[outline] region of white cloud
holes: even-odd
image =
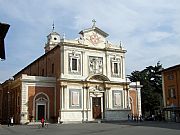
[[[25,0],[0,0],[0,21],[10,22],[11,26],[7,36],[7,52],[8,58],[2,67],[0,64],[0,81],[8,78],[14,73],[21,69],[36,58],[42,55],[44,43],[46,42],[46,35],[51,31],[52,27],[51,26],[54,19],[55,23],[55,30],[61,34],[66,33],[66,37],[69,38],[76,37],[80,30],[91,26],[92,24],[91,20],[96,19],[98,27],[105,31],[110,35],[108,39],[117,44],[119,41],[123,41],[123,46],[128,50],[126,60],[127,72],[142,69],[147,66],[155,64],[159,59],[163,62],[162,64],[167,66],[173,64],[173,61],[176,64],[180,58],[179,52],[180,36],[180,19],[179,15],[180,9],[180,0],[110,0],[83,0],[58,0],[54,1],[50,0],[33,0],[29,1]],[[3,72],[5,67],[8,72]],[[169,57],[173,57],[170,62]]]
[[[146,36],[150,38],[147,39],[147,42],[156,42],[160,41],[164,39],[166,39],[171,36],[172,36],[172,34],[168,32],[164,32],[156,31],[155,32],[151,32],[146,35]]]

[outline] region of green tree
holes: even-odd
[[[144,116],[147,112],[151,114],[154,114],[154,111],[161,106],[162,96],[162,82],[160,72],[162,70],[162,66],[159,61],[155,66],[149,66],[144,69],[145,70],[139,71],[133,71],[129,77],[130,80],[134,82],[136,81],[140,81],[143,86],[141,90],[141,98],[142,104],[141,102],[142,108],[142,112]]]

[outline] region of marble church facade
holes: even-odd
[[[133,85],[133,83],[127,82],[125,72],[125,56],[126,50],[121,46],[117,46],[109,42],[107,39],[108,34],[97,27],[96,27],[94,22],[92,27],[79,32],[80,37],[74,40],[69,40],[59,34],[53,30],[47,37],[47,42],[45,45],[45,54],[40,57],[14,75],[13,79],[8,80],[2,84],[2,91],[8,102],[0,105],[4,106],[13,107],[13,109],[3,110],[2,115],[3,117],[14,116],[16,123],[24,124],[33,121],[37,121],[44,117],[47,121],[67,123],[70,122],[84,122],[97,120],[127,120],[127,115],[130,113],[141,115],[140,84]],[[130,87],[131,85],[135,87]]]

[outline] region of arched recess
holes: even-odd
[[[101,81],[110,81],[108,77],[104,75],[100,74],[96,74],[88,76],[85,80],[88,81],[92,80]]]
[[[39,93],[38,93],[34,96],[33,103],[33,115],[36,121],[37,121],[41,120],[42,116],[45,120],[49,120],[49,101],[50,103],[49,97],[48,95],[42,92]]]

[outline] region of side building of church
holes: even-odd
[[[109,35],[94,25],[91,28],[85,29],[79,32],[80,37],[74,40],[69,40],[59,34],[53,30],[47,37],[47,42],[45,45],[45,54],[38,58],[14,75],[13,78],[2,83],[0,93],[0,117],[1,121],[5,121],[10,117],[14,117],[15,123],[25,124],[34,121],[38,121],[43,117],[46,121],[66,123],[71,122],[85,122],[99,120],[127,120],[128,114],[132,113],[135,115],[141,115],[141,86],[139,82],[133,83],[127,81],[125,73],[125,56],[126,50],[120,46],[118,47],[108,42],[106,38]]]

